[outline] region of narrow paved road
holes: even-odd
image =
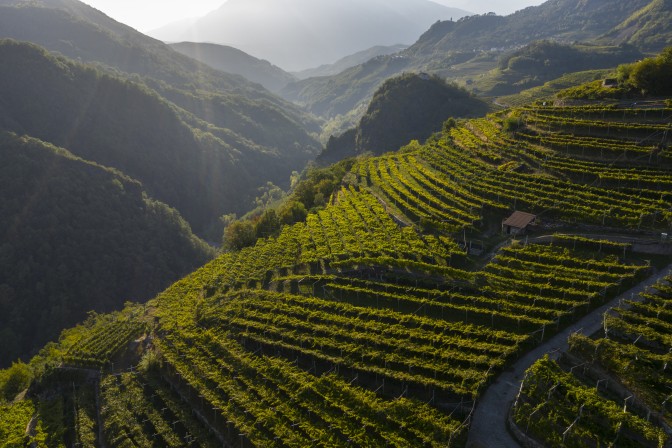
[[[597,332],[602,326],[602,316],[610,308],[617,306],[620,300],[633,298],[639,300],[638,294],[656,283],[672,271],[672,264],[664,269],[654,274],[646,280],[596,310],[528,353],[521,358],[509,369],[502,373],[483,395],[474,413],[468,439],[467,447],[508,448],[519,448],[520,446],[507,430],[507,420],[509,410],[517,394],[525,372],[534,362],[545,354],[568,349],[568,337],[573,333],[579,331],[587,335]]]

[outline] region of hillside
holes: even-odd
[[[580,105],[530,105],[455,124],[424,143],[397,153],[355,160],[325,207],[248,248],[228,252],[170,287],[144,307],[129,307],[122,313],[89,320],[86,325],[69,331],[27,366],[18,365],[4,374],[6,397],[37,375],[26,399],[0,407],[5,434],[23,434],[31,415],[36,414],[36,430],[28,437],[62,437],[48,428],[67,427],[71,440],[97,440],[97,421],[108,444],[167,445],[324,446],[465,446],[470,417],[484,390],[520,356],[571,323],[647,278],[656,269],[669,263],[669,255],[656,256],[651,250],[670,251],[670,243],[661,243],[660,234],[672,226],[672,157],[666,137],[672,110],[668,99],[644,104],[592,102]],[[633,427],[640,446],[664,446],[669,438],[656,420]],[[527,236],[512,236],[504,221],[515,211],[534,213],[537,221]],[[646,339],[665,338],[664,303],[646,310]],[[77,378],[89,374],[101,388],[97,406],[91,384]],[[635,410],[618,406],[618,416],[639,423]],[[603,414],[597,418],[611,429],[618,422]],[[664,382],[670,383],[668,369],[655,369]],[[70,426],[75,414],[88,424]],[[85,373],[64,367],[90,368]],[[572,398],[558,389],[557,398]],[[45,409],[60,409],[46,417]]]
[[[78,158],[65,150],[35,139],[2,132],[0,136],[0,311],[1,338],[0,365],[7,368],[9,361],[20,357],[27,359],[48,341],[55,340],[62,330],[83,320],[90,310],[109,311],[121,308],[126,300],[146,301],[168,285],[212,258],[213,251],[191,233],[188,225],[175,210],[148,197],[140,183],[118,172]]]
[[[495,102],[505,107],[508,106],[518,106],[531,103],[542,100],[554,98],[556,94],[566,89],[570,88],[590,82],[597,82],[602,83],[604,79],[611,77],[614,73],[614,69],[605,69],[603,70],[592,70],[568,74],[547,82],[540,86],[530,88],[513,95],[498,97]]]
[[[228,182],[241,186],[229,192],[222,201],[216,197],[207,208],[222,208],[226,213],[246,210],[257,188],[269,181],[286,185],[292,171],[299,170],[321,150],[321,145],[310,135],[319,132],[319,124],[296,107],[239,76],[218,71],[183,55],[163,44],[111,19],[98,11],[76,0],[40,1],[6,0],[0,3],[0,36],[32,42],[80,62],[94,64],[97,70],[117,79],[127,79],[154,98],[148,102],[154,102],[160,95],[163,110],[159,116],[174,115],[198,131],[198,137],[184,133],[172,145],[196,138],[201,140],[200,147],[208,147],[205,153],[220,152],[230,154],[217,163],[207,163],[215,191]],[[179,206],[196,231],[201,233],[219,216],[199,217],[197,222]],[[198,202],[207,201],[196,188],[188,202],[199,208]],[[164,178],[147,179],[135,173],[129,173],[147,185],[168,181]],[[137,103],[133,113],[143,116],[138,120],[144,124],[153,117],[150,111],[137,110]],[[221,165],[237,165],[239,160],[241,164],[232,178],[227,171],[216,170]],[[134,139],[133,146],[146,139],[161,139],[162,132],[145,134],[141,139]],[[71,82],[70,92],[77,98],[66,101],[86,100],[72,89],[77,87]],[[177,178],[170,181],[197,183],[198,179]],[[25,92],[13,92],[13,95],[31,95],[32,87]],[[186,128],[178,124],[170,132],[180,132]],[[164,164],[167,160],[146,160],[150,163]],[[255,174],[251,175],[246,161],[253,165]],[[129,99],[129,92],[113,100]],[[122,139],[131,137],[121,132],[118,137]],[[49,95],[42,95],[39,101],[47,101]],[[140,98],[148,99],[148,94],[138,94]],[[179,150],[186,151],[190,143]],[[178,208],[178,204],[167,201],[171,205]]]
[[[252,82],[260,84],[270,91],[277,92],[295,79],[292,75],[264,60],[260,60],[232,47],[214,44],[187,42],[170,44],[170,47],[178,52],[224,72],[240,75]]]
[[[0,55],[5,62],[0,69],[0,94],[3,99],[1,114],[8,130],[31,135],[63,147],[84,158],[119,170],[141,181],[152,196],[176,208],[191,224],[197,232],[203,232],[224,213],[243,210],[251,202],[262,179],[285,184],[292,170],[303,166],[312,156],[311,148],[301,146],[300,135],[281,135],[278,123],[266,131],[276,136],[275,142],[261,134],[254,143],[214,123],[203,123],[190,114],[180,110],[141,85],[103,74],[92,68],[51,56],[39,47],[12,41],[0,41]],[[295,142],[290,151],[280,152],[276,146],[283,138]],[[241,123],[253,132],[261,123]],[[235,122],[238,117],[230,117],[228,121]],[[311,140],[304,134],[303,143]],[[237,108],[244,112],[244,103]]]
[[[631,44],[650,51],[659,51],[668,46],[672,45],[672,36],[670,35],[669,24],[672,17],[672,2],[669,0],[656,0],[634,13],[611,31],[603,36],[601,40],[612,42],[619,44],[624,43]]]
[[[311,134],[319,131],[319,124],[296,107],[239,76],[218,71],[185,56],[75,0],[37,1],[3,0],[0,5],[0,130],[61,148],[82,159],[82,163],[112,169],[121,179],[129,179],[138,197],[119,204],[106,186],[106,176],[93,176],[73,190],[73,201],[82,203],[81,211],[71,204],[52,210],[47,201],[33,204],[48,217],[51,230],[36,216],[27,216],[26,224],[1,243],[3,274],[1,278],[4,344],[0,356],[2,366],[21,355],[24,359],[66,327],[82,320],[88,311],[107,311],[119,308],[128,299],[144,301],[212,256],[212,251],[194,238],[191,230],[210,241],[220,241],[223,223],[219,219],[223,214],[248,212],[260,187],[270,182],[287,187],[291,173],[304,167],[322,148]],[[66,170],[61,163],[54,163],[54,169],[44,176],[63,197],[69,191],[60,176],[78,176],[77,170]],[[0,204],[16,206],[13,188],[0,189]],[[85,207],[114,202],[113,217]],[[81,218],[80,212],[106,216],[110,222]],[[20,211],[12,207],[2,219],[20,220]],[[30,191],[29,179],[15,182]],[[91,234],[99,230],[105,242]],[[85,227],[69,220],[78,219]]]
[[[256,57],[268,60],[288,71],[297,71],[331,63],[344,57],[377,45],[412,44],[434,21],[463,17],[467,12],[453,8],[449,8],[427,0],[345,0],[337,2],[306,0],[229,0],[217,10],[198,20],[179,33],[174,26],[149,32],[153,36],[169,42],[187,41],[219,43],[232,46]]]
[[[642,58],[643,54],[634,47],[628,45],[612,46],[604,46],[581,44],[565,45],[548,41],[540,41],[531,44],[501,57],[498,67],[484,75],[474,79],[469,88],[476,93],[487,96],[498,96],[515,94],[527,89],[539,86],[565,75],[592,70],[613,69],[619,65],[636,61]]]
[[[287,99],[303,106],[315,114],[322,117],[331,118],[346,114],[362,104],[366,104],[375,92],[386,79],[396,76],[406,71],[411,71],[412,63],[403,53],[376,57],[333,76],[309,78],[288,84],[281,92],[282,96]]]
[[[470,95],[465,91],[447,83],[442,79],[424,74],[408,74],[386,81],[376,92],[366,112],[355,129],[347,131],[339,137],[332,137],[318,159],[320,163],[333,163],[339,160],[367,152],[378,155],[392,150],[396,150],[414,140],[424,141],[434,133],[440,131],[445,121],[452,117],[461,118],[485,115],[488,110],[488,104]]]
[[[489,14],[465,17],[459,20],[436,22],[412,46],[398,54],[375,58],[332,77],[311,78],[290,84],[282,92],[283,97],[305,106],[316,115],[331,118],[346,114],[368,100],[385,79],[410,71],[421,71],[470,83],[488,71],[497,68],[501,56],[540,40],[551,40],[563,43],[588,42],[600,38],[601,45],[619,45],[623,40],[601,38],[605,34],[613,30],[642,8],[651,4],[652,0],[623,1],[591,0],[551,0],[539,6],[527,8],[505,17]],[[594,59],[589,57],[581,70],[603,68],[604,54],[598,51]],[[515,82],[534,75],[526,74],[508,84],[508,88],[522,90],[532,85],[510,86]],[[627,51],[623,50],[620,59],[616,50],[613,66],[625,61],[623,57]],[[494,85],[485,88],[486,95]]]
[[[409,49],[409,54],[420,59],[431,57],[432,52],[440,51],[490,50],[492,48],[513,48],[536,40],[555,39],[564,42],[587,41],[598,37],[610,31],[638,10],[651,3],[651,0],[620,1],[596,0],[550,0],[538,6],[527,8],[505,17],[490,14],[468,17],[454,22],[446,21],[435,24]]]
[[[30,0],[3,0],[0,4],[0,37],[31,42],[68,57],[86,62],[98,63],[121,72],[164,81],[176,87],[184,87],[199,79],[204,86],[212,90],[247,89],[247,85],[241,78],[225,75],[176,52],[166,45],[108,17],[99,11],[77,0],[34,1]]]

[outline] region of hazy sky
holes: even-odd
[[[82,0],[86,3],[101,11],[116,20],[131,26],[141,31],[146,32],[176,21],[187,18],[200,17],[216,9],[227,0]],[[545,0],[433,0],[437,3],[452,6],[479,13],[491,11],[501,14],[507,14],[527,6],[541,4]]]

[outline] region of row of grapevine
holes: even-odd
[[[622,405],[601,395],[597,387],[583,384],[571,373],[565,371],[555,362],[545,357],[537,362],[528,370],[518,397],[514,406],[512,418],[519,428],[548,447],[627,446],[664,448],[667,438],[664,431],[640,416],[627,411]]]
[[[196,446],[203,447],[215,447],[221,445],[209,429],[196,419],[189,405],[177,393],[172,390],[155,374],[143,374],[135,372],[107,375],[101,380],[101,416],[103,420],[104,432],[107,443],[116,447],[151,447],[155,446],[178,447]]]
[[[537,105],[533,106],[520,107],[520,111],[536,115],[547,115],[572,119],[590,119],[594,120],[626,122],[631,121],[638,123],[668,123],[672,115],[672,109],[661,107],[652,108],[648,107],[619,107],[615,105],[598,105],[564,106],[560,107],[554,106],[541,106]]]
[[[457,441],[464,428],[461,422],[441,413],[429,405],[405,398],[394,400],[386,400],[357,386],[332,372],[315,375],[298,368],[295,364],[277,357],[252,353],[233,338],[237,333],[200,325],[188,328],[183,327],[179,333],[169,335],[160,342],[161,351],[174,370],[175,376],[199,393],[208,408],[214,408],[219,415],[216,419],[227,427],[224,432],[231,442],[264,446],[376,446],[388,444],[394,446],[450,446]]]
[[[87,334],[87,335],[71,347],[63,357],[64,362],[71,365],[98,367],[102,367],[108,365],[112,357],[122,349],[134,338],[140,335],[146,331],[146,325],[142,322],[126,320],[115,320],[117,319],[97,323]]]
[[[259,239],[255,246],[236,252],[224,254],[211,265],[217,272],[212,287],[246,285],[252,281],[261,282],[269,272],[281,268],[296,269],[303,265],[331,260],[333,267],[346,267],[382,264],[405,268],[409,266],[444,267],[451,257],[461,255],[462,251],[452,239],[443,235],[422,235],[412,227],[401,228],[395,223],[379,201],[368,192],[344,187],[336,197],[335,203],[316,213],[309,214],[305,222],[285,227],[277,238]]]
[[[459,397],[473,395],[488,378],[487,374],[490,369],[501,365],[505,356],[510,355],[514,347],[486,342],[491,331],[483,327],[480,336],[471,331],[465,336],[462,322],[437,322],[431,330],[420,330],[405,322],[404,314],[369,308],[366,314],[361,314],[361,309],[349,304],[275,293],[249,292],[217,307],[207,325],[216,328],[223,327],[233,329],[238,336],[266,347],[277,347],[326,362],[332,362],[361,372],[447,391]],[[514,335],[509,335],[507,343],[522,339]],[[422,321],[432,321],[418,316]]]
[[[669,166],[672,155],[665,145],[672,117],[672,110],[663,108],[658,109],[640,108],[626,108],[579,106],[551,107],[534,106],[520,109],[518,112],[526,126],[520,136],[528,141],[535,142],[559,152],[569,153],[573,157],[588,158],[598,162],[619,160],[633,160],[639,163],[651,164],[663,162]]]
[[[503,132],[501,123],[497,125],[500,118],[494,115],[488,118],[472,120],[450,132],[454,143],[480,157],[485,161],[500,165],[512,160],[524,163],[535,169],[541,169],[580,183],[592,183],[618,189],[625,188],[650,189],[657,192],[669,192],[672,185],[672,170],[659,167],[652,168],[651,162],[658,163],[661,149],[654,144],[644,144],[638,141],[625,141],[621,138],[615,139],[600,138],[581,135],[580,129],[560,133],[541,128],[523,128],[516,133],[515,137]],[[538,108],[527,107],[517,112],[534,115],[538,109],[542,111],[547,120],[552,121],[554,116],[562,119],[569,113],[576,115],[581,108],[572,107]],[[633,166],[632,159],[638,159],[645,167]],[[497,156],[483,155],[483,148]],[[464,144],[464,137],[469,134],[469,144]],[[630,111],[634,116],[638,116],[638,108]]]
[[[449,177],[483,198],[517,208],[525,207],[531,210],[541,212],[550,212],[561,217],[579,219],[584,221],[630,227],[641,226],[646,218],[647,225],[658,226],[669,222],[672,218],[667,201],[638,196],[640,195],[584,185],[537,175],[499,170],[495,167],[477,159],[465,158],[462,152],[444,141],[437,141],[427,145],[420,155],[431,167]]]

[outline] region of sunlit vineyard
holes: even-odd
[[[513,413],[516,423],[530,435],[548,446],[640,446],[663,447],[670,443],[665,430],[671,422],[672,378],[668,368],[672,330],[668,305],[672,299],[671,277],[656,286],[652,291],[642,294],[642,302],[628,301],[604,315],[604,331],[595,339],[575,333],[570,339],[570,350],[557,362],[546,359],[538,362],[527,374]]]
[[[484,391],[513,361],[563,328],[653,273],[651,260],[634,252],[631,244],[611,241],[607,235],[620,232],[667,232],[672,224],[672,164],[668,149],[659,145],[669,127],[670,108],[558,107],[528,106],[461,123],[421,145],[411,145],[394,154],[359,159],[324,208],[312,210],[302,222],[285,226],[278,235],[260,239],[253,246],[226,253],[175,284],[145,306],[66,334],[54,349],[61,364],[47,366],[52,375],[65,368],[90,374],[100,393],[96,400],[101,420],[95,427],[83,419],[81,434],[90,439],[102,435],[109,446],[465,446],[471,415]],[[572,356],[597,356],[605,369],[618,369],[634,351],[656,382],[639,385],[643,401],[666,403],[667,367],[657,370],[667,358],[669,318],[662,292],[645,303],[604,318],[610,339],[600,342],[576,337]],[[535,434],[557,433],[574,411],[571,397],[586,396],[585,421],[610,419],[616,405],[550,361],[542,361],[531,373],[515,414],[517,423]],[[627,413],[599,439],[628,438],[657,446],[660,430],[637,413]],[[501,232],[501,222],[517,209],[539,215],[541,241],[522,237],[513,242]],[[22,423],[33,411],[25,404],[2,410]],[[540,406],[552,406],[559,412],[542,421],[540,411],[530,416]],[[581,420],[572,436],[581,444],[588,436]],[[639,382],[625,370],[614,373],[634,384]],[[630,338],[638,339],[631,349],[620,343]],[[469,250],[479,240],[480,253]]]
[[[98,323],[95,327],[90,330],[86,336],[77,341],[67,352],[63,358],[66,363],[79,366],[103,367],[109,364],[111,359],[131,341],[135,337],[145,333],[146,328],[145,324],[136,321],[122,320],[115,319]]]

